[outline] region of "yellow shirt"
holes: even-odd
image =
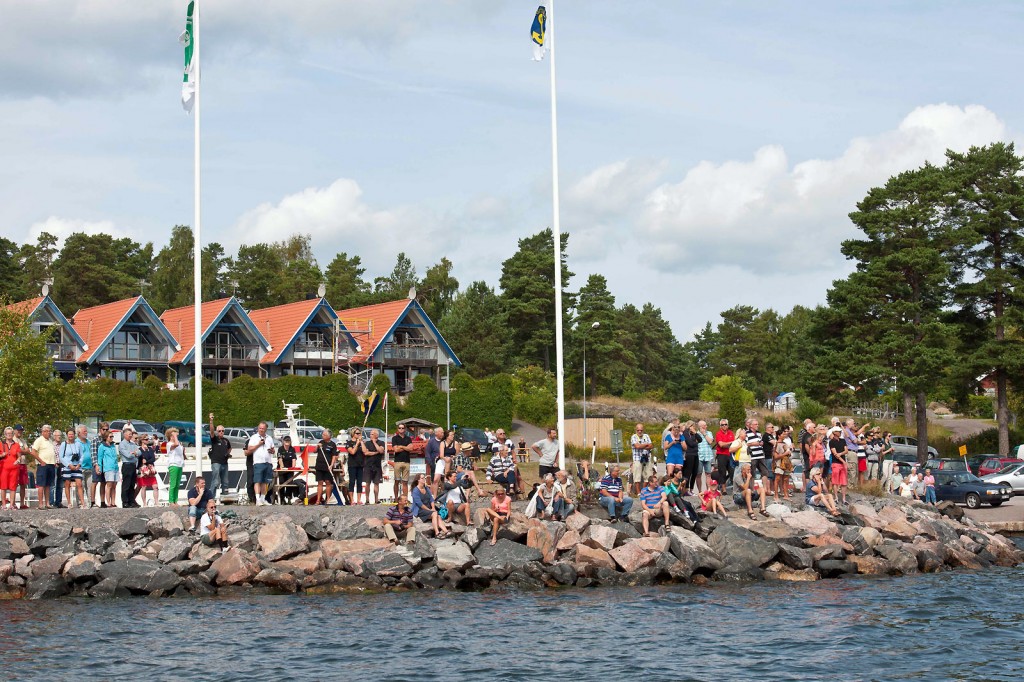
[[[52,442],[40,436],[33,444],[32,448],[43,464],[51,465],[56,463],[56,454],[54,446]]]

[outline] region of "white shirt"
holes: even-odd
[[[168,466],[184,467],[184,453],[183,446],[179,443],[178,447],[169,447],[167,450],[167,458]]]
[[[259,445],[262,438],[258,433],[250,437],[248,441],[247,449],[255,446],[259,446],[252,452],[253,464],[273,464],[273,437],[268,433],[265,438],[265,444]]]
[[[555,464],[559,451],[559,444],[558,440],[551,440],[545,438],[533,444],[533,447],[538,449],[541,453],[539,460],[539,465],[550,467]]]
[[[456,487],[448,491],[446,501],[451,502],[457,505],[462,503],[464,500],[464,496],[463,489],[457,485]]]
[[[208,513],[204,513],[200,521],[201,535],[208,535],[210,532],[209,525],[212,523]],[[221,516],[219,514],[215,514],[216,523],[216,527],[220,528],[223,524]]]

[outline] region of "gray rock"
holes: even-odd
[[[126,520],[117,530],[117,534],[122,538],[126,538],[148,534],[148,519],[140,516],[133,516]]]
[[[131,560],[126,562],[127,568],[126,575],[119,580],[120,585],[134,593],[150,594],[159,591],[165,593],[170,593],[181,583],[181,577],[158,562],[145,560]]]
[[[15,536],[0,537],[0,560],[5,560],[12,559],[29,554],[31,550],[29,546],[22,537]]]
[[[62,576],[51,573],[30,579],[28,583],[26,594],[26,598],[31,600],[54,598],[63,596],[69,593],[68,585]]]
[[[329,534],[319,518],[315,517],[302,523],[302,527],[310,539],[319,541],[326,538]]]
[[[74,582],[94,578],[96,575],[100,566],[100,557],[94,554],[86,553],[81,553],[68,560],[62,570],[64,576],[70,581]]]
[[[93,552],[102,555],[106,553],[112,546],[121,541],[118,533],[111,529],[106,527],[91,527],[87,533],[87,541]]]
[[[564,562],[557,562],[546,567],[546,573],[560,585],[572,585],[576,582],[577,576],[577,571],[571,564]]]
[[[429,566],[419,571],[412,576],[413,581],[418,585],[425,588],[442,588],[446,583],[441,571],[435,566]]]
[[[708,544],[728,567],[759,567],[771,561],[778,552],[778,545],[773,542],[760,538],[751,532],[731,524],[720,526],[713,531],[709,537]]]
[[[943,501],[938,503],[936,510],[942,515],[957,521],[962,521],[965,516],[964,510],[954,503],[950,501]]]
[[[183,577],[198,574],[209,567],[209,562],[193,559],[181,560],[168,563],[167,568],[173,571],[178,575]]]
[[[916,573],[918,570],[918,559],[913,553],[907,550],[903,549],[902,544],[891,541],[885,541],[875,547],[875,552],[886,559],[892,564],[893,568],[901,573],[906,574]]]
[[[460,541],[464,543],[469,547],[471,551],[476,549],[483,540],[487,539],[487,535],[482,530],[479,526],[473,526],[466,529],[468,530],[460,536]]]
[[[121,586],[115,578],[108,578],[102,580],[91,588],[89,589],[88,594],[93,597],[126,597],[131,596],[131,592],[127,589]]]
[[[504,585],[507,587],[519,590],[537,590],[545,587],[544,583],[540,580],[529,575],[523,570],[516,569],[512,571],[506,579]]]
[[[277,519],[262,526],[257,533],[258,543],[264,557],[269,561],[275,561],[306,552],[309,548],[309,537],[306,530],[285,517]]]
[[[811,556],[813,561],[817,562],[821,560],[845,560],[846,556],[846,551],[840,545],[826,545],[818,547],[811,547],[806,550]]]
[[[192,596],[213,596],[217,594],[217,590],[210,582],[203,580],[199,575],[189,575],[182,580],[182,585]]]
[[[842,574],[856,574],[858,570],[857,564],[853,562],[844,560],[833,560],[827,559],[816,562],[815,567],[822,577],[835,577]]]
[[[687,579],[694,573],[699,572],[709,574],[723,567],[724,563],[719,556],[706,541],[693,532],[680,528],[673,527],[669,533],[670,551],[677,559],[685,564],[686,569],[682,571],[677,566],[675,572],[677,576],[684,574],[682,578]]]
[[[184,526],[179,516],[173,512],[169,511],[165,511],[148,521],[147,526],[147,532],[154,537],[159,538],[179,536],[184,532]]]
[[[501,538],[493,547],[488,543],[481,544],[475,553],[478,564],[484,568],[497,568],[512,569],[521,566],[529,561],[538,561],[543,559],[541,551]]]
[[[66,553],[60,553],[41,559],[34,561],[31,566],[33,579],[45,576],[51,574],[60,574],[65,564],[74,555]]]
[[[730,564],[725,566],[714,573],[714,580],[722,582],[747,582],[764,580],[764,571],[760,567],[747,565]]]
[[[386,551],[370,562],[370,570],[377,576],[383,578],[400,578],[406,576],[411,576],[414,572],[413,567],[400,556],[392,551]]]
[[[368,526],[365,519],[358,519],[354,521],[337,519],[334,523],[330,535],[333,539],[340,540],[348,540],[374,538],[378,538],[383,537],[383,534],[372,529]]]
[[[438,569],[442,571],[450,569],[463,570],[470,567],[476,563],[476,559],[468,546],[461,542],[445,544],[436,548],[436,564]]]
[[[38,532],[45,537],[57,538],[62,541],[68,538],[72,532],[72,527],[70,523],[62,519],[51,518],[45,521],[37,527]]]
[[[157,558],[161,563],[168,564],[185,559],[191,551],[194,544],[192,535],[180,535],[168,539],[163,545],[158,554]]]
[[[786,544],[780,544],[779,547],[778,559],[786,566],[793,569],[800,570],[811,568],[814,561],[810,553],[806,550]]]
[[[14,536],[19,537],[29,545],[35,542],[39,535],[35,529],[21,523],[15,522],[5,522],[0,524],[0,536]]]

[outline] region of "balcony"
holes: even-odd
[[[108,347],[108,359],[112,361],[130,361],[166,363],[170,357],[170,347],[166,344],[128,343],[111,343]]]
[[[260,346],[256,344],[208,344],[203,345],[203,362],[211,364],[237,366],[257,363],[259,359]]]
[[[386,344],[382,350],[382,358],[385,364],[396,366],[426,366],[435,365],[442,361],[443,357],[438,346],[422,344]]]
[[[66,344],[48,343],[47,350],[51,358],[58,361],[75,361],[77,352],[75,344]]]
[[[296,361],[313,361],[331,363],[333,360],[333,349],[330,344],[302,342],[297,342],[293,348],[293,359]]]

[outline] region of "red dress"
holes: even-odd
[[[0,442],[0,454],[7,454],[0,461],[0,489],[5,490],[14,490],[18,487],[19,477],[18,461],[21,450],[18,443],[14,443]]]

